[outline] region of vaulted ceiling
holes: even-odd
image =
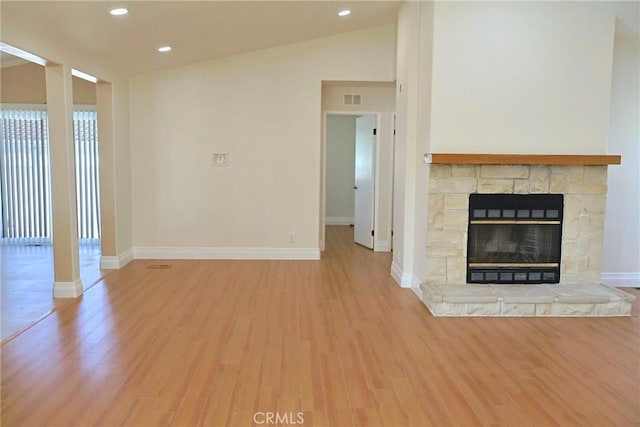
[[[113,1],[4,1],[0,2],[2,40],[9,43],[13,39],[24,39],[24,34],[39,40],[55,40],[59,47],[71,50],[95,63],[99,63],[126,75],[216,58],[396,22],[399,1]],[[110,16],[109,11],[116,7],[126,7],[130,12],[123,16]],[[174,49],[166,54],[157,53],[157,47],[167,44]],[[352,11],[351,15],[343,18],[337,16],[338,11],[346,8]]]
[[[116,0],[98,1],[87,0],[63,1],[1,0],[0,5],[0,40],[10,43],[14,40],[28,40],[28,46],[17,46],[54,61],[60,59],[47,57],[47,53],[69,51],[82,60],[80,64],[67,64],[81,68],[87,64],[95,64],[119,74],[127,75],[217,58],[396,22],[400,1],[337,0],[245,1],[182,1],[120,1]],[[640,30],[640,1],[600,1],[582,3],[602,10],[618,17],[617,23],[636,38]],[[54,42],[56,48],[42,53],[36,49],[43,41]],[[126,7],[130,12],[123,16],[110,16],[109,11],[116,7]],[[161,54],[156,51],[158,47],[165,44],[174,47],[170,53]],[[341,18],[337,16],[337,11],[348,8],[352,11],[351,15]],[[7,56],[1,56],[0,60],[6,65],[16,63]]]

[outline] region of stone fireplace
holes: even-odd
[[[566,156],[444,155],[439,159],[430,156],[427,230],[427,277],[421,288],[424,301],[434,315],[629,315],[633,296],[600,284],[604,221],[607,186],[607,165],[619,163],[619,156]],[[558,239],[559,252],[540,256],[533,269],[525,267],[527,255],[518,259],[505,257],[510,245],[524,247],[525,243],[514,244],[514,232],[524,239]],[[520,199],[520,205],[507,202],[507,195],[531,195],[535,200],[540,195],[554,195],[562,210],[555,218],[556,206],[534,207],[531,200]],[[486,203],[491,198],[484,195],[492,195],[502,205],[490,209]],[[509,294],[507,300],[519,301],[522,311],[505,302],[504,292]],[[469,204],[474,198],[481,201],[477,211]],[[478,232],[475,227],[488,226],[494,230]],[[507,228],[515,225],[524,226],[516,232]]]

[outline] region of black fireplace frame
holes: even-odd
[[[564,194],[488,194],[472,193],[469,197],[469,218],[467,248],[467,283],[528,284],[553,283],[559,283],[562,251],[562,225],[564,205]],[[532,264],[532,266],[488,265],[470,262],[469,255],[473,237],[472,227],[487,223],[495,225],[504,224],[534,224],[541,225],[546,224],[558,226],[554,231],[558,233],[557,237],[559,245],[557,259],[553,266]]]

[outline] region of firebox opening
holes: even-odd
[[[561,239],[563,208],[563,194],[534,194],[524,195],[502,194],[471,194],[469,201],[469,216],[467,258],[467,283],[508,283],[513,284],[560,283]]]

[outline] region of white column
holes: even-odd
[[[73,105],[71,68],[64,65],[46,66],[46,85],[51,173],[53,223],[54,275],[53,297],[79,297],[83,292],[83,286],[80,276],[77,220],[73,126]]]
[[[428,184],[428,176],[427,169],[423,162],[423,154],[429,152],[431,117],[430,111],[431,101],[431,77],[433,46],[433,24],[434,4],[427,2],[404,2],[399,11],[398,25],[396,113],[396,141],[394,191],[394,252],[391,273],[395,280],[403,287],[419,288],[420,283],[426,278],[426,254],[428,206],[427,202]]]
[[[116,225],[115,180],[114,122],[112,84],[107,82],[101,82],[96,85],[96,97],[98,121],[100,172],[100,198],[101,220],[101,255],[100,269],[119,269],[121,265],[117,250]]]

